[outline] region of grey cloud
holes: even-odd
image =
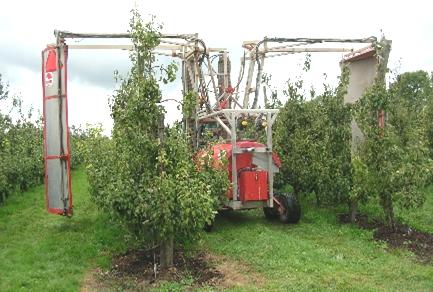
[[[112,88],[115,82],[114,79],[114,71],[117,70],[122,74],[126,74],[130,67],[130,63],[127,52],[112,51],[104,50],[71,50],[69,54],[68,68],[69,80],[77,80],[106,88]]]
[[[114,71],[117,70],[122,74],[126,74],[130,67],[130,63],[127,52],[111,50],[69,50],[68,70],[69,80],[78,80],[89,84],[106,88],[112,88],[114,84]],[[4,43],[0,42],[0,73],[6,71],[12,67],[24,68],[37,73],[41,72],[41,52],[45,47],[38,47],[32,44],[14,42]]]
[[[18,44],[8,44],[0,43],[0,70],[4,70],[6,66],[12,66],[23,67],[35,71],[40,70],[41,66],[41,50],[37,50],[36,48]]]

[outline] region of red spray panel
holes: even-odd
[[[73,211],[71,185],[70,164],[70,148],[68,120],[67,77],[67,46],[48,46],[42,53],[42,76],[43,98],[44,140],[45,180],[45,189],[46,207],[49,213],[71,216]]]

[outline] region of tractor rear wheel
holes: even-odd
[[[265,207],[263,209],[264,214],[266,219],[271,220],[276,220],[274,219],[278,218],[278,214],[275,208]]]
[[[275,206],[275,209],[278,215],[281,222],[284,223],[290,223],[294,224],[299,222],[301,215],[301,211],[300,206],[296,198],[293,194],[280,194],[282,195],[277,195],[275,196],[276,200],[280,203],[280,206]],[[273,204],[276,205],[278,204]]]

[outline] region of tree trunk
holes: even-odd
[[[318,193],[315,193],[316,203],[317,207],[321,207],[321,202],[320,197]]]
[[[395,221],[394,212],[393,208],[392,195],[388,193],[384,194],[381,194],[381,199],[380,199],[382,207],[384,212],[386,225],[392,229],[393,231],[395,228]]]
[[[160,266],[162,269],[172,267],[173,265],[174,245],[174,243],[173,236],[170,236],[170,237],[161,243],[160,250]]]
[[[350,221],[351,223],[355,223],[356,221],[357,209],[358,203],[357,205],[357,200],[353,199],[351,199],[349,204],[350,214]]]

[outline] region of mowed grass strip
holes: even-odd
[[[260,210],[228,213],[218,218],[213,232],[206,235],[204,244],[213,252],[240,261],[246,264],[253,270],[265,276],[266,282],[263,287],[257,287],[257,290],[308,291],[315,291],[329,289],[344,291],[433,291],[433,266],[417,263],[415,255],[403,250],[389,250],[384,243],[372,241],[372,231],[366,231],[350,225],[341,225],[337,223],[335,213],[330,210],[304,206],[301,221],[298,225],[282,225],[278,221],[272,222],[267,221]],[[421,226],[430,219],[422,221]]]
[[[278,222],[270,222],[264,219],[261,210],[228,213],[218,217],[213,232],[204,235],[201,247],[211,252],[240,262],[261,277],[260,287],[240,286],[234,290],[303,291],[331,289],[343,291],[433,291],[433,266],[419,264],[411,253],[403,250],[389,250],[384,244],[373,241],[371,231],[361,230],[354,226],[337,224],[335,211],[309,206],[303,206],[303,216],[299,225],[283,225]],[[73,182],[75,213],[71,219],[45,213],[44,187],[40,186],[22,194],[13,195],[0,210],[0,291],[32,290],[37,291],[75,291],[80,290],[85,274],[96,267],[108,268],[113,254],[119,253],[138,243],[121,225],[113,222],[90,201],[86,176],[83,170],[73,171]],[[427,204],[421,209],[398,216],[425,230],[429,230],[433,205],[432,195],[433,189],[429,187]],[[161,290],[183,290],[192,282],[186,279],[181,283],[163,283]]]
[[[85,171],[81,169],[73,172],[73,187],[75,214],[72,218],[68,218],[49,214],[45,211],[44,190],[43,186],[36,187],[27,192],[11,196],[4,206],[0,206],[0,291],[32,290],[37,291],[75,291],[79,289],[85,273],[90,268],[96,266],[108,267],[110,262],[111,254],[125,249],[131,236],[118,224],[112,223],[105,214],[97,210],[96,206],[90,201]]]

